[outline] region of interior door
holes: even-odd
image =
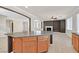
[[[60,22],[58,21],[53,21],[53,31],[55,32],[59,32],[60,30]]]

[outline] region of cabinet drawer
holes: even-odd
[[[39,40],[42,41],[40,40],[44,41],[50,39],[49,36],[39,36],[38,38],[38,42]]]

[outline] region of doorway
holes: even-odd
[[[14,29],[13,26],[13,21],[11,20],[6,20],[6,21],[7,33],[13,33],[14,32],[13,29]]]

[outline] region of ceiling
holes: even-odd
[[[32,17],[36,17],[40,18],[44,20],[53,20],[51,18],[52,16],[57,17],[58,21],[60,19],[64,19],[67,18],[68,15],[72,13],[73,13],[73,11],[77,9],[78,8],[79,8],[78,6],[28,6],[28,8],[25,8],[25,6],[4,6],[7,8],[14,10],[23,14],[27,16],[30,16],[32,19]],[[3,15],[7,16],[11,18],[24,19],[26,20],[26,17],[20,15],[10,11],[0,8],[0,14]],[[38,20],[38,19],[37,18],[37,20]]]
[[[20,20],[25,20],[29,19],[25,17],[14,12],[6,10],[7,9],[0,8],[0,16],[4,16],[8,18],[6,19],[17,20],[15,19]]]
[[[69,14],[70,13],[74,10],[78,8],[78,6],[28,6],[28,8],[25,8],[24,6],[20,6],[18,7],[26,11],[39,17],[41,17],[45,19],[50,20],[52,16],[59,18],[57,19],[62,19],[66,18]]]

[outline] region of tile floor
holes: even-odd
[[[49,48],[48,53],[76,53],[76,52],[72,46],[72,43],[71,38],[70,38],[64,33],[54,32],[53,37],[53,44],[51,44]]]

